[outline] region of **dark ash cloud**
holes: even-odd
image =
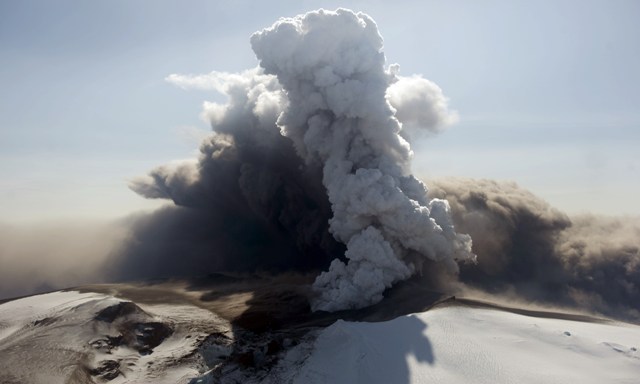
[[[282,104],[281,89],[275,79],[255,70],[240,75],[216,74],[224,79],[224,92],[230,99],[225,105],[207,104],[204,112],[211,121],[215,132],[201,143],[199,160],[159,167],[130,184],[132,189],[145,197],[169,199],[175,204],[134,220],[130,237],[124,246],[113,269],[115,279],[127,279],[135,277],[189,276],[216,271],[299,270],[318,270],[327,266],[329,261],[343,253],[345,248],[328,233],[328,221],[331,213],[319,169],[305,165],[295,151],[289,139],[282,136],[275,122],[277,115],[273,110]]]
[[[508,293],[531,301],[576,307],[620,318],[640,320],[640,218],[614,218],[585,215],[571,218],[550,206],[544,201],[513,183],[487,180],[449,179],[433,182],[430,194],[447,199],[451,205],[454,221],[460,230],[470,234],[474,241],[474,251],[478,256],[478,265],[462,265],[459,280],[470,286],[492,293]]]

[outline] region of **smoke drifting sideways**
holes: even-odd
[[[250,37],[252,47],[260,62],[260,67],[237,74],[217,73],[201,76],[170,75],[167,80],[183,87],[210,87],[229,96],[226,104],[205,103],[204,112],[215,132],[202,146],[199,161],[158,168],[132,184],[132,189],[145,197],[171,199],[176,205],[139,227],[137,232],[148,239],[128,247],[127,263],[166,265],[163,260],[179,257],[206,268],[229,269],[329,269],[316,278],[313,288],[317,295],[312,304],[313,309],[330,311],[365,307],[381,300],[385,289],[417,272],[425,260],[439,261],[455,274],[459,261],[474,261],[469,236],[455,233],[446,200],[428,199],[426,186],[410,174],[411,148],[401,133],[403,128],[397,117],[402,117],[412,129],[418,127],[435,132],[456,119],[439,87],[420,77],[398,77],[398,66],[386,66],[382,39],[373,20],[366,15],[339,8],[336,12],[321,10],[282,20]],[[151,252],[163,261],[148,264],[141,255]],[[202,243],[191,236],[195,235],[209,238]]]
[[[489,293],[501,294],[511,298],[541,304],[552,304],[586,310],[624,320],[640,321],[640,217],[608,217],[585,215],[570,218],[550,206],[546,202],[511,182],[498,182],[489,180],[447,179],[434,181],[430,193],[433,197],[446,198],[451,205],[454,223],[460,230],[470,234],[474,240],[474,251],[478,256],[478,264],[461,266],[459,281],[464,283],[463,288],[476,288]]]

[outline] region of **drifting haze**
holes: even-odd
[[[73,285],[105,281],[104,265],[114,254],[127,235],[128,229],[124,221],[115,223],[97,222],[61,222],[36,225],[16,225],[0,224],[0,299],[67,287]]]

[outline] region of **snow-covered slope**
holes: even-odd
[[[311,355],[303,362],[296,350],[291,351],[274,372],[279,376],[271,381],[302,383],[507,383],[640,383],[640,327],[618,323],[592,323],[526,316],[495,310],[455,306],[449,306],[380,323],[358,323],[338,321],[320,333],[313,346]]]
[[[473,307],[461,300],[451,300],[426,312],[399,317],[386,322],[350,322],[339,320],[326,328],[314,327],[305,333],[298,327],[259,334],[241,330],[208,310],[180,301],[162,302],[162,295],[153,296],[155,304],[128,301],[106,294],[70,292],[55,292],[0,304],[0,383],[308,383],[312,384],[367,383],[403,384],[414,383],[638,383],[640,376],[640,326],[614,322],[589,322],[555,318],[549,313],[521,311],[545,316],[530,316],[501,310]],[[270,345],[280,344],[276,352],[269,352]]]
[[[210,312],[190,305],[139,305],[110,296],[96,293],[81,293],[73,291],[43,294],[8,302],[0,305],[0,383],[48,383],[90,383],[99,382],[122,383],[185,383],[206,370],[206,366],[196,352],[203,341],[210,334],[224,330],[226,323]]]

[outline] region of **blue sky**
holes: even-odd
[[[640,1],[469,1],[252,1],[0,1],[0,220],[8,222],[115,217],[154,205],[127,189],[127,180],[163,163],[196,155],[199,132],[209,128],[199,117],[202,101],[220,97],[208,91],[184,91],[164,81],[167,74],[244,70],[257,64],[248,42],[250,33],[267,26],[281,16],[291,16],[309,10],[342,6],[371,14],[383,35],[388,62],[399,63],[403,75],[418,73],[439,84],[460,116],[460,122],[440,135],[415,143],[414,172],[424,178],[458,176],[514,180],[564,211],[640,215],[640,73]]]

